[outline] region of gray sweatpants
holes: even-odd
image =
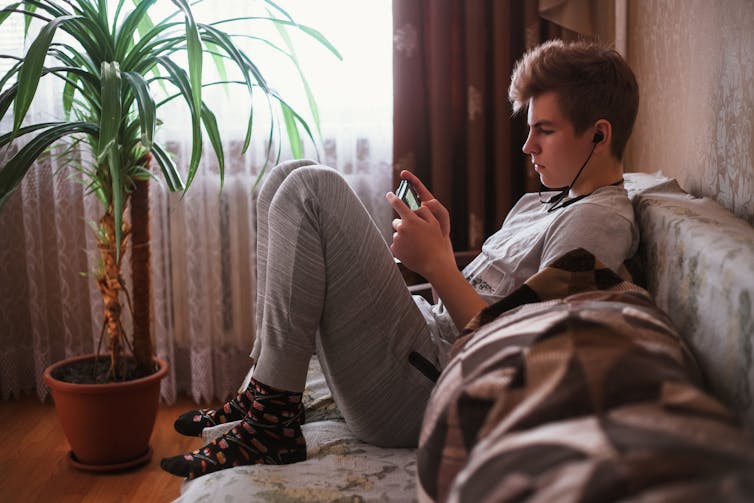
[[[290,161],[271,169],[260,192],[257,205],[257,331],[252,356],[256,361],[254,378],[272,387],[293,391],[304,390],[309,360],[315,350],[333,396],[350,428],[362,440],[381,446],[414,446],[417,442],[423,414],[433,383],[409,363],[409,354],[415,350],[431,361],[436,361],[436,353],[425,320],[408,291],[382,236],[356,195],[337,171],[308,161]]]

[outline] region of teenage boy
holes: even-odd
[[[228,433],[192,453],[163,459],[160,466],[171,473],[190,478],[240,464],[284,464],[306,459],[306,444],[300,428],[303,410],[301,399],[310,357],[316,352],[335,400],[355,436],[380,446],[416,446],[424,410],[434,383],[418,367],[444,368],[451,343],[475,313],[519,287],[525,280],[571,249],[585,248],[614,270],[635,253],[638,237],[632,206],[622,186],[622,156],[638,110],[638,87],[631,69],[617,52],[591,43],[550,41],[531,50],[516,64],[508,93],[515,112],[526,112],[530,132],[522,150],[528,155],[544,187],[561,187],[560,191],[525,195],[513,208],[500,229],[484,243],[481,254],[461,272],[457,270],[449,237],[448,212],[416,176],[404,170],[400,176],[413,184],[422,202],[419,209],[411,210],[391,192],[385,197],[400,217],[393,221],[394,236],[389,248],[354,193],[336,171],[305,160],[283,163],[271,171],[258,197],[257,304],[256,338],[252,354],[255,365],[249,387],[220,408],[190,411],[177,418],[174,428],[186,435],[200,435],[202,428],[234,420],[243,421]],[[429,280],[441,299],[436,305],[410,295],[394,263],[393,256]]]

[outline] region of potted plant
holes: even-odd
[[[187,191],[199,167],[205,132],[217,159],[221,181],[224,173],[224,152],[215,115],[202,97],[202,88],[217,84],[244,86],[250,94],[262,92],[270,105],[278,105],[294,155],[299,156],[302,150],[301,129],[314,142],[310,126],[267,82],[255,62],[238,47],[236,36],[226,31],[230,25],[243,23],[247,38],[257,38],[292,61],[296,74],[303,78],[285,28],[302,31],[340,57],[326,39],[314,29],[295,23],[291,16],[271,0],[262,0],[267,14],[202,23],[195,19],[195,5],[203,1],[172,0],[176,8],[170,15],[154,15],[155,0],[27,0],[14,3],[0,11],[0,25],[10,16],[24,16],[26,23],[25,37],[29,37],[29,20],[39,20],[43,25],[23,58],[4,57],[16,60],[10,70],[0,77],[0,113],[1,120],[13,105],[13,129],[0,136],[0,148],[9,148],[28,139],[0,170],[0,209],[38,158],[63,139],[89,146],[92,163],[82,166],[71,163],[81,174],[86,187],[101,203],[103,214],[94,227],[100,261],[93,275],[105,301],[100,341],[107,341],[108,358],[87,355],[55,364],[45,371],[45,382],[50,386],[58,414],[72,448],[70,459],[78,467],[96,470],[117,469],[142,464],[150,459],[149,441],[159,398],[159,382],[167,373],[167,364],[154,356],[150,331],[148,195],[149,179],[161,178],[172,191]],[[183,100],[191,115],[191,160],[184,174],[154,135],[158,125],[161,106],[176,99]],[[25,124],[25,119],[42,78],[63,80],[62,104],[66,120]],[[283,47],[248,32],[249,23],[272,22],[282,34]],[[211,56],[223,76],[228,65],[242,77],[205,82],[203,75],[204,56]],[[64,371],[83,365],[92,382],[84,384],[65,382]],[[122,276],[122,263],[130,242],[132,282],[131,296]],[[133,335],[127,336],[122,319],[125,305],[133,310]],[[84,400],[93,396],[106,408],[101,414],[88,409]],[[252,133],[252,109],[250,105],[244,152],[249,146]],[[267,146],[268,158],[276,122],[271,118]],[[304,79],[313,117],[317,120],[316,107]],[[188,72],[175,56],[186,57]],[[100,434],[92,430],[99,426],[111,427]],[[134,390],[146,393],[146,398],[137,397]],[[131,439],[125,434],[139,429]]]

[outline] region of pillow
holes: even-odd
[[[584,250],[574,250],[534,276],[513,294],[481,312],[454,348],[454,355],[441,375],[426,410],[417,455],[418,490],[421,501],[516,501],[526,498],[542,501],[612,500],[619,496],[636,496],[681,491],[684,498],[691,494],[721,494],[724,488],[743,494],[754,485],[747,472],[754,468],[754,446],[739,427],[736,416],[701,388],[697,365],[670,322],[644,290],[612,273]]]

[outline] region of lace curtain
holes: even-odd
[[[186,393],[198,402],[224,399],[246,374],[254,324],[254,184],[266,160],[261,142],[267,131],[257,130],[257,141],[246,155],[240,154],[244,131],[248,97],[215,88],[204,95],[216,111],[226,150],[226,177],[221,192],[214,153],[208,152],[187,195],[171,194],[163,184],[151,184],[151,213],[153,296],[153,330],[157,355],[170,362],[170,375],[162,384],[162,399],[171,403],[178,393]],[[65,159],[52,156],[36,165],[0,213],[0,398],[7,399],[34,392],[43,400],[47,393],[41,377],[45,366],[66,357],[95,351],[102,323],[102,302],[93,282],[85,276],[93,264],[95,247],[88,222],[99,219],[99,204],[71,179],[74,171],[64,168]],[[318,101],[322,141],[305,147],[305,155],[342,171],[387,238],[390,233],[391,213],[383,198],[391,186],[392,146],[391,0],[356,2],[345,0],[296,1],[280,2],[300,23],[318,28],[344,56],[343,62],[300,37],[294,38],[300,63]],[[281,94],[291,96],[294,108],[307,109],[300,83],[272,58],[260,64]],[[48,80],[33,108],[34,115],[59,119],[59,88]],[[189,131],[167,128],[160,131],[180,165],[187,165]],[[3,25],[0,52],[24,53],[19,44],[21,24]],[[222,2],[220,16],[241,16],[250,2]],[[0,134],[10,130],[9,122],[0,123]],[[0,166],[10,153],[0,151]],[[291,158],[284,149],[281,159]]]

